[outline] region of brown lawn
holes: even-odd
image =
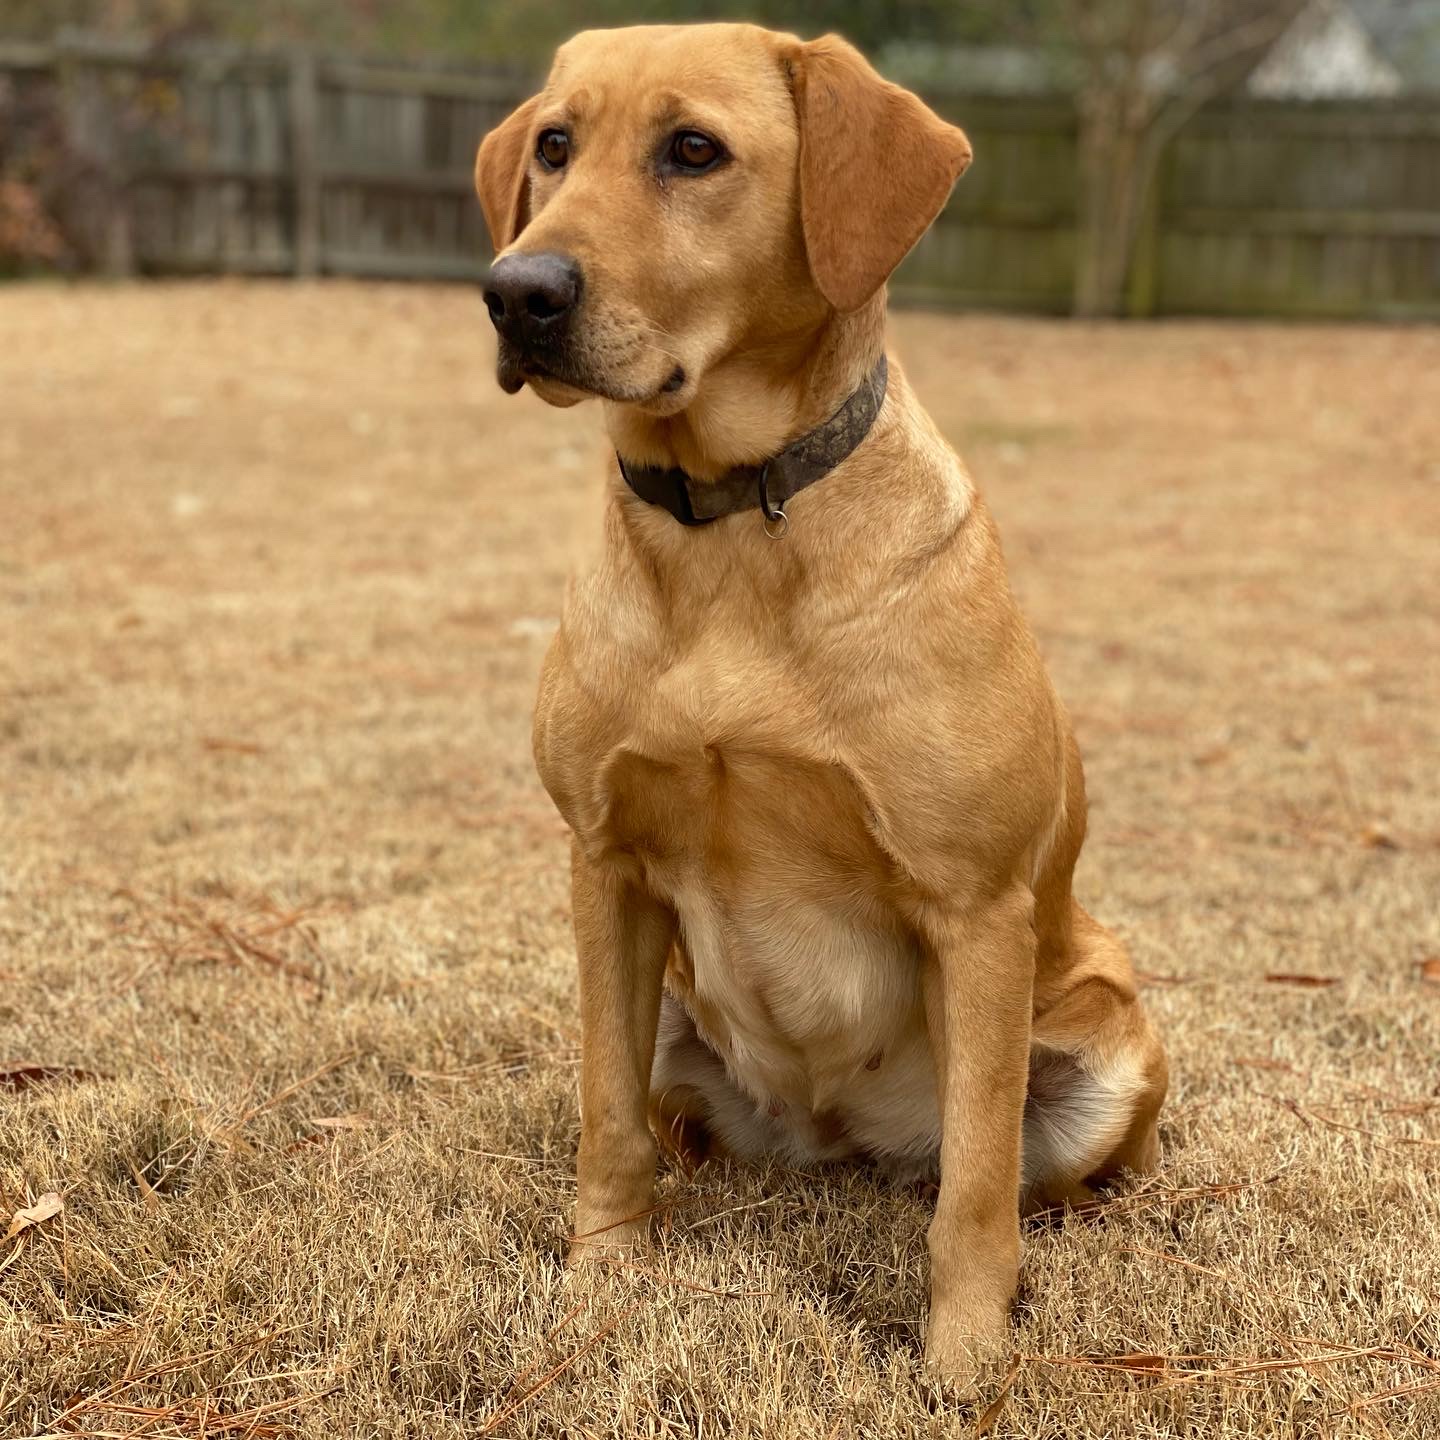
[[[978,1410],[930,1389],[918,1364],[928,1198],[855,1171],[665,1173],[653,1252],[602,1287],[572,1283],[561,1266],[572,1189],[577,1041],[564,832],[532,772],[527,736],[536,670],[570,570],[597,532],[600,417],[498,392],[479,298],[466,289],[220,283],[126,288],[35,286],[0,290],[0,1220],[53,1191],[65,1206],[0,1245],[0,1435],[922,1437],[974,1434]],[[1094,800],[1080,893],[1130,940],[1174,1068],[1162,1175],[1121,1189],[1105,1208],[1029,1230],[1010,1389],[982,1418],[996,1437],[1437,1436],[1440,1414],[1440,332],[1199,324],[1122,328],[901,314],[894,347],[999,513],[1015,582],[1077,724]]]

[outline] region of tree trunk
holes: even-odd
[[[1115,317],[1124,312],[1128,279],[1138,230],[1154,168],[1147,143],[1151,119],[1144,104],[1128,103],[1123,94],[1112,91],[1082,96],[1080,116],[1077,254],[1073,312],[1080,317]]]

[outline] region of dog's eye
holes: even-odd
[[[673,137],[670,148],[670,158],[677,167],[686,171],[699,172],[708,170],[722,158],[723,151],[717,142],[698,131],[681,131]]]
[[[556,170],[563,168],[567,162],[569,153],[569,138],[565,131],[557,129],[548,129],[540,133],[537,145],[537,156],[547,169]]]

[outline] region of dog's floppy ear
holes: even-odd
[[[839,311],[855,310],[876,292],[942,209],[953,185],[971,161],[972,149],[963,131],[942,121],[915,95],[882,79],[855,48],[835,35],[798,45],[790,58],[799,125],[801,217],[811,272],[820,291]]]
[[[532,140],[531,127],[539,96],[525,102],[482,140],[476,157],[474,181],[494,249],[498,252],[513,242],[529,220],[528,192],[529,188],[528,169]]]

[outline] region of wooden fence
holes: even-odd
[[[54,87],[76,145],[114,180],[115,263],[149,272],[236,272],[470,278],[482,274],[490,252],[470,181],[475,145],[531,88],[516,73],[204,48],[167,54],[70,35],[49,47],[0,46],[0,72],[14,83]],[[1129,293],[1134,314],[1257,314],[1440,318],[1440,103],[1248,103],[1212,107],[1200,113],[1169,146],[1139,247]],[[1068,101],[940,95],[930,102],[968,129],[978,157],[946,211],[901,270],[893,289],[899,298],[925,303],[1062,312],[1070,307],[1076,248],[1076,119]]]
[[[425,278],[474,278],[483,272],[490,252],[471,177],[477,142],[528,90],[513,71],[480,72],[440,66],[393,66],[295,52],[276,54],[206,47],[170,54],[88,37],[70,37],[46,47],[0,46],[0,74],[23,86],[54,86],[69,136],[86,163],[110,175],[119,202],[109,222],[120,232],[105,247],[115,268],[161,273],[344,274]]]
[[[1440,104],[1247,102],[1212,106],[1195,116],[1162,157],[1156,193],[1145,219],[1130,282],[1129,309],[1135,315],[1223,314],[1440,319]],[[965,125],[978,156],[943,215],[897,276],[897,289],[929,302],[1060,312],[1070,308],[1076,255],[1077,125],[1069,104],[931,97],[938,109]]]

